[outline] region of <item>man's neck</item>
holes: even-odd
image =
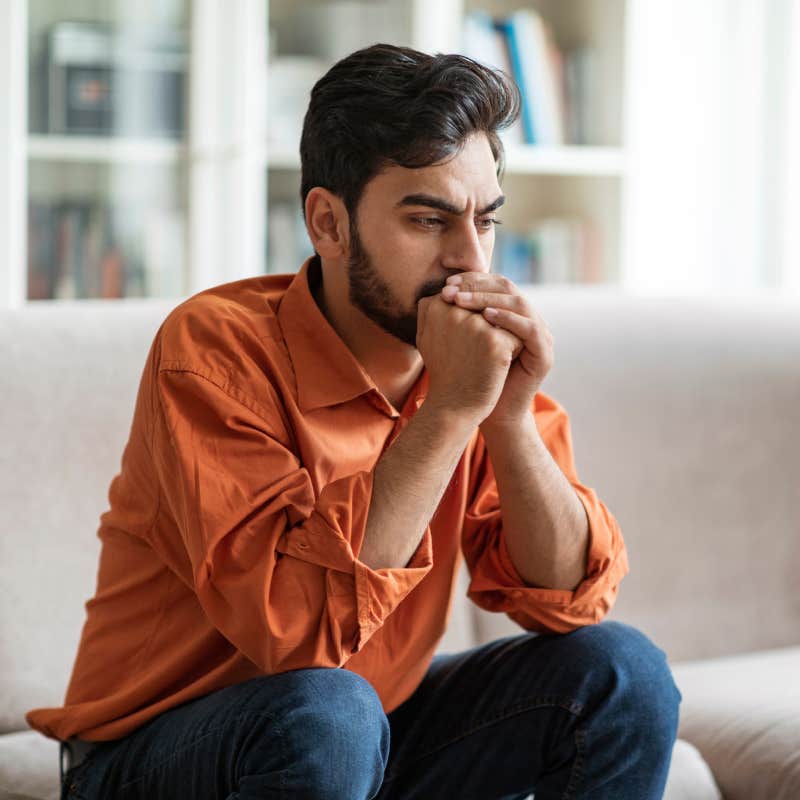
[[[411,389],[423,371],[424,365],[419,352],[386,332],[352,305],[348,297],[346,281],[341,281],[337,286],[333,280],[324,281],[321,269],[309,282],[312,295],[324,317],[344,342],[384,396],[396,410],[401,411]]]

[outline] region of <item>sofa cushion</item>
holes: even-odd
[[[675,743],[667,782],[662,800],[721,800],[721,794],[709,767],[698,750],[690,743],[679,738]]]
[[[796,645],[800,622],[797,577],[800,566],[800,505],[797,501],[800,464],[800,306],[797,298],[751,293],[741,297],[635,297],[609,288],[576,287],[570,292],[535,285],[528,296],[555,336],[555,362],[542,388],[565,407],[570,416],[577,473],[585,485],[592,487],[618,521],[627,546],[631,571],[624,579],[609,618],[629,623],[643,631],[676,662]]]
[[[141,372],[157,328],[178,301],[133,299],[110,304],[90,301],[43,301],[29,308],[2,312],[0,331],[0,371],[11,391],[3,395],[3,414],[0,419],[0,503],[9,535],[0,537],[0,594],[9,613],[0,614],[0,641],[4,642],[0,678],[0,733],[26,729],[24,712],[34,707],[59,706],[63,701],[85,614],[85,604],[94,593],[100,545],[97,535],[100,514],[108,508],[108,488],[119,467],[130,427]],[[463,571],[455,597],[450,626],[438,650],[461,650],[476,644]]]
[[[39,800],[59,800],[59,745],[57,741],[45,737],[33,730],[0,735],[0,799],[19,796]]]
[[[0,735],[0,799],[5,800],[18,797],[34,800],[59,800],[58,744],[36,732],[29,731]],[[666,788],[663,796],[664,800],[720,800],[721,796],[707,765],[695,747],[689,743],[679,739],[675,744]]]
[[[800,646],[698,662],[687,662],[672,666],[673,675],[682,695],[679,735],[697,747],[711,768],[726,800],[795,800],[800,797]]]
[[[24,711],[37,706],[62,705],[85,614],[84,604],[94,593],[100,543],[96,535],[101,513],[107,508],[109,484],[119,468],[132,417],[139,379],[154,333],[174,302],[132,300],[109,303],[86,301],[42,301],[43,305],[3,312],[0,316],[0,371],[3,381],[0,429],[0,504],[4,517],[4,534],[0,539],[0,574],[2,662],[0,666],[0,732],[26,729]]]

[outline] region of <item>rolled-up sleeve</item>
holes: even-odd
[[[406,567],[373,570],[358,559],[370,505],[374,473],[366,470],[329,482],[316,497],[309,474],[291,448],[279,413],[272,419],[261,401],[257,404],[216,375],[185,369],[162,369],[158,372],[152,450],[162,501],[167,504],[191,566],[192,587],[209,622],[251,661],[268,673],[315,666],[339,667],[364,646],[378,626],[433,567],[430,527]]]
[[[468,503],[462,534],[462,549],[471,577],[467,595],[479,606],[489,611],[504,612],[524,629],[544,633],[565,633],[582,626],[598,622],[609,612],[616,598],[620,581],[629,570],[626,548],[618,522],[593,490],[579,482],[575,467],[569,420],[566,412],[556,401],[540,392],[535,396],[532,406],[539,432],[548,450],[574,489],[586,512],[589,528],[589,542],[586,576],[573,591],[531,587],[526,584],[514,566],[503,534],[502,511],[491,460],[480,431],[476,436],[470,467]]]

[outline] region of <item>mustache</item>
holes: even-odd
[[[417,304],[422,298],[439,294],[443,288],[447,285],[446,280],[452,275],[460,274],[460,271],[454,271],[443,278],[432,280],[425,283],[417,292]]]

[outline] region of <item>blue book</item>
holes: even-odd
[[[513,18],[509,18],[497,21],[496,25],[505,35],[508,45],[508,51],[514,76],[522,97],[522,106],[521,113],[526,142],[535,145],[538,140],[534,118],[533,101],[533,88],[526,79],[525,70],[523,64],[523,50],[524,44],[518,28],[515,24]]]
[[[523,96],[523,115],[532,144],[550,146],[564,145],[563,57],[550,27],[538,13],[531,9],[520,9],[511,14],[505,21],[513,67]]]

